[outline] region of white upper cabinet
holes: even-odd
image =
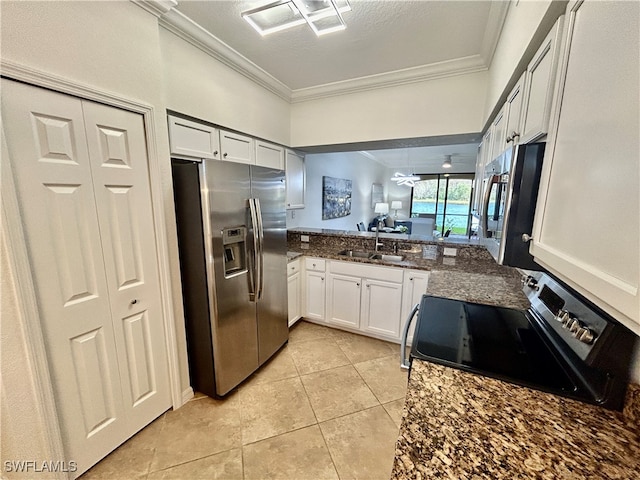
[[[170,115],[168,117],[170,144],[170,150],[172,155],[184,156],[197,158],[220,159],[220,153],[218,130],[213,127],[199,123],[194,122]]]
[[[491,153],[491,160],[495,158],[507,148],[506,137],[506,119],[507,105],[505,104],[498,113],[492,122],[490,129],[492,130]]]
[[[285,170],[286,186],[286,209],[299,209],[305,207],[305,169],[304,156],[291,150],[286,150],[286,166]]]
[[[251,137],[228,131],[220,130],[220,150],[222,153],[222,160],[239,163],[251,164],[255,164],[255,140]]]
[[[525,79],[525,75],[523,74],[508,96],[506,103],[506,123],[505,134],[506,132],[505,142],[503,145],[503,149],[513,145],[518,144],[521,132],[520,125]]]
[[[506,150],[519,142],[520,134],[520,119],[522,111],[522,103],[525,81],[525,75],[523,74],[508,95],[505,103],[492,122],[490,128],[492,138],[491,143],[490,155],[488,163],[499,156]]]
[[[538,262],[634,331],[640,335],[640,190],[640,129],[639,60],[640,2],[573,2],[568,5],[565,17],[566,29],[562,52],[535,218],[531,251]]]
[[[285,168],[284,151],[283,147],[262,141],[256,139],[256,165],[275,169],[284,170]]]
[[[527,143],[535,141],[547,134],[553,96],[553,90],[556,76],[558,59],[560,51],[562,29],[565,16],[561,16],[547,36],[529,64],[526,71],[525,88],[523,99],[523,111],[521,129],[520,143]]]

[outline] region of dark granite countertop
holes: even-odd
[[[332,234],[319,233],[315,234],[306,230],[302,233],[310,233],[310,242],[300,242],[300,231],[288,231],[288,250],[310,256],[338,260],[423,270],[438,270],[481,273],[506,277],[519,278],[519,274],[514,268],[498,265],[484,247],[479,245],[466,243],[455,244],[413,239],[400,240],[393,237],[379,238],[383,245],[379,252],[385,254],[394,254],[394,244],[397,243],[398,249],[397,254],[406,257],[402,262],[389,262],[337,255],[341,251],[347,249],[364,251],[373,253],[375,249],[375,236],[368,232],[346,232],[340,235],[331,230]],[[423,246],[431,247],[436,250],[435,258],[431,259],[423,258]],[[444,256],[445,249],[455,249],[456,256]]]
[[[625,479],[640,478],[640,430],[638,425],[640,404],[640,385],[630,385],[624,412],[615,412],[591,405],[474,374],[414,359],[411,372],[392,474],[392,480],[419,479],[473,479],[480,478],[503,479]]]

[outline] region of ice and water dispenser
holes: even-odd
[[[240,226],[238,227],[227,227],[222,230],[222,236],[224,251],[223,260],[224,258],[224,267],[225,277],[236,275],[247,271],[246,252],[246,227]]]

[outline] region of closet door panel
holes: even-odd
[[[153,215],[149,182],[147,154],[143,119],[141,115],[90,102],[83,102],[84,115],[103,250],[116,342],[121,368],[122,388],[130,425],[137,431],[171,407],[165,342],[156,254]]]
[[[89,159],[86,143],[81,101],[69,96],[2,79],[2,105],[3,127],[7,142],[10,163],[18,198],[51,374],[53,379],[60,425],[68,459],[78,461],[79,472],[86,469],[127,438],[119,371]]]

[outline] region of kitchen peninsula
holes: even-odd
[[[640,385],[629,385],[624,412],[617,412],[498,380],[420,360],[414,359],[410,374],[402,422],[396,448],[392,476],[394,480],[438,478],[633,478],[640,476],[640,428]],[[518,272],[513,268],[497,265],[483,247],[473,242],[434,241],[408,237],[397,240],[395,234],[382,237],[382,251],[392,253],[395,241],[404,259],[393,265],[413,271],[424,270],[429,272],[426,293],[453,299],[525,309],[529,303],[522,293]],[[311,257],[376,265],[391,265],[378,260],[339,255],[344,249],[371,251],[375,248],[371,233],[308,229],[289,230],[289,249]],[[434,259],[422,259],[422,247],[432,245],[439,251]],[[445,247],[456,249],[456,257],[443,255]],[[300,235],[309,235],[309,242],[300,242]]]

